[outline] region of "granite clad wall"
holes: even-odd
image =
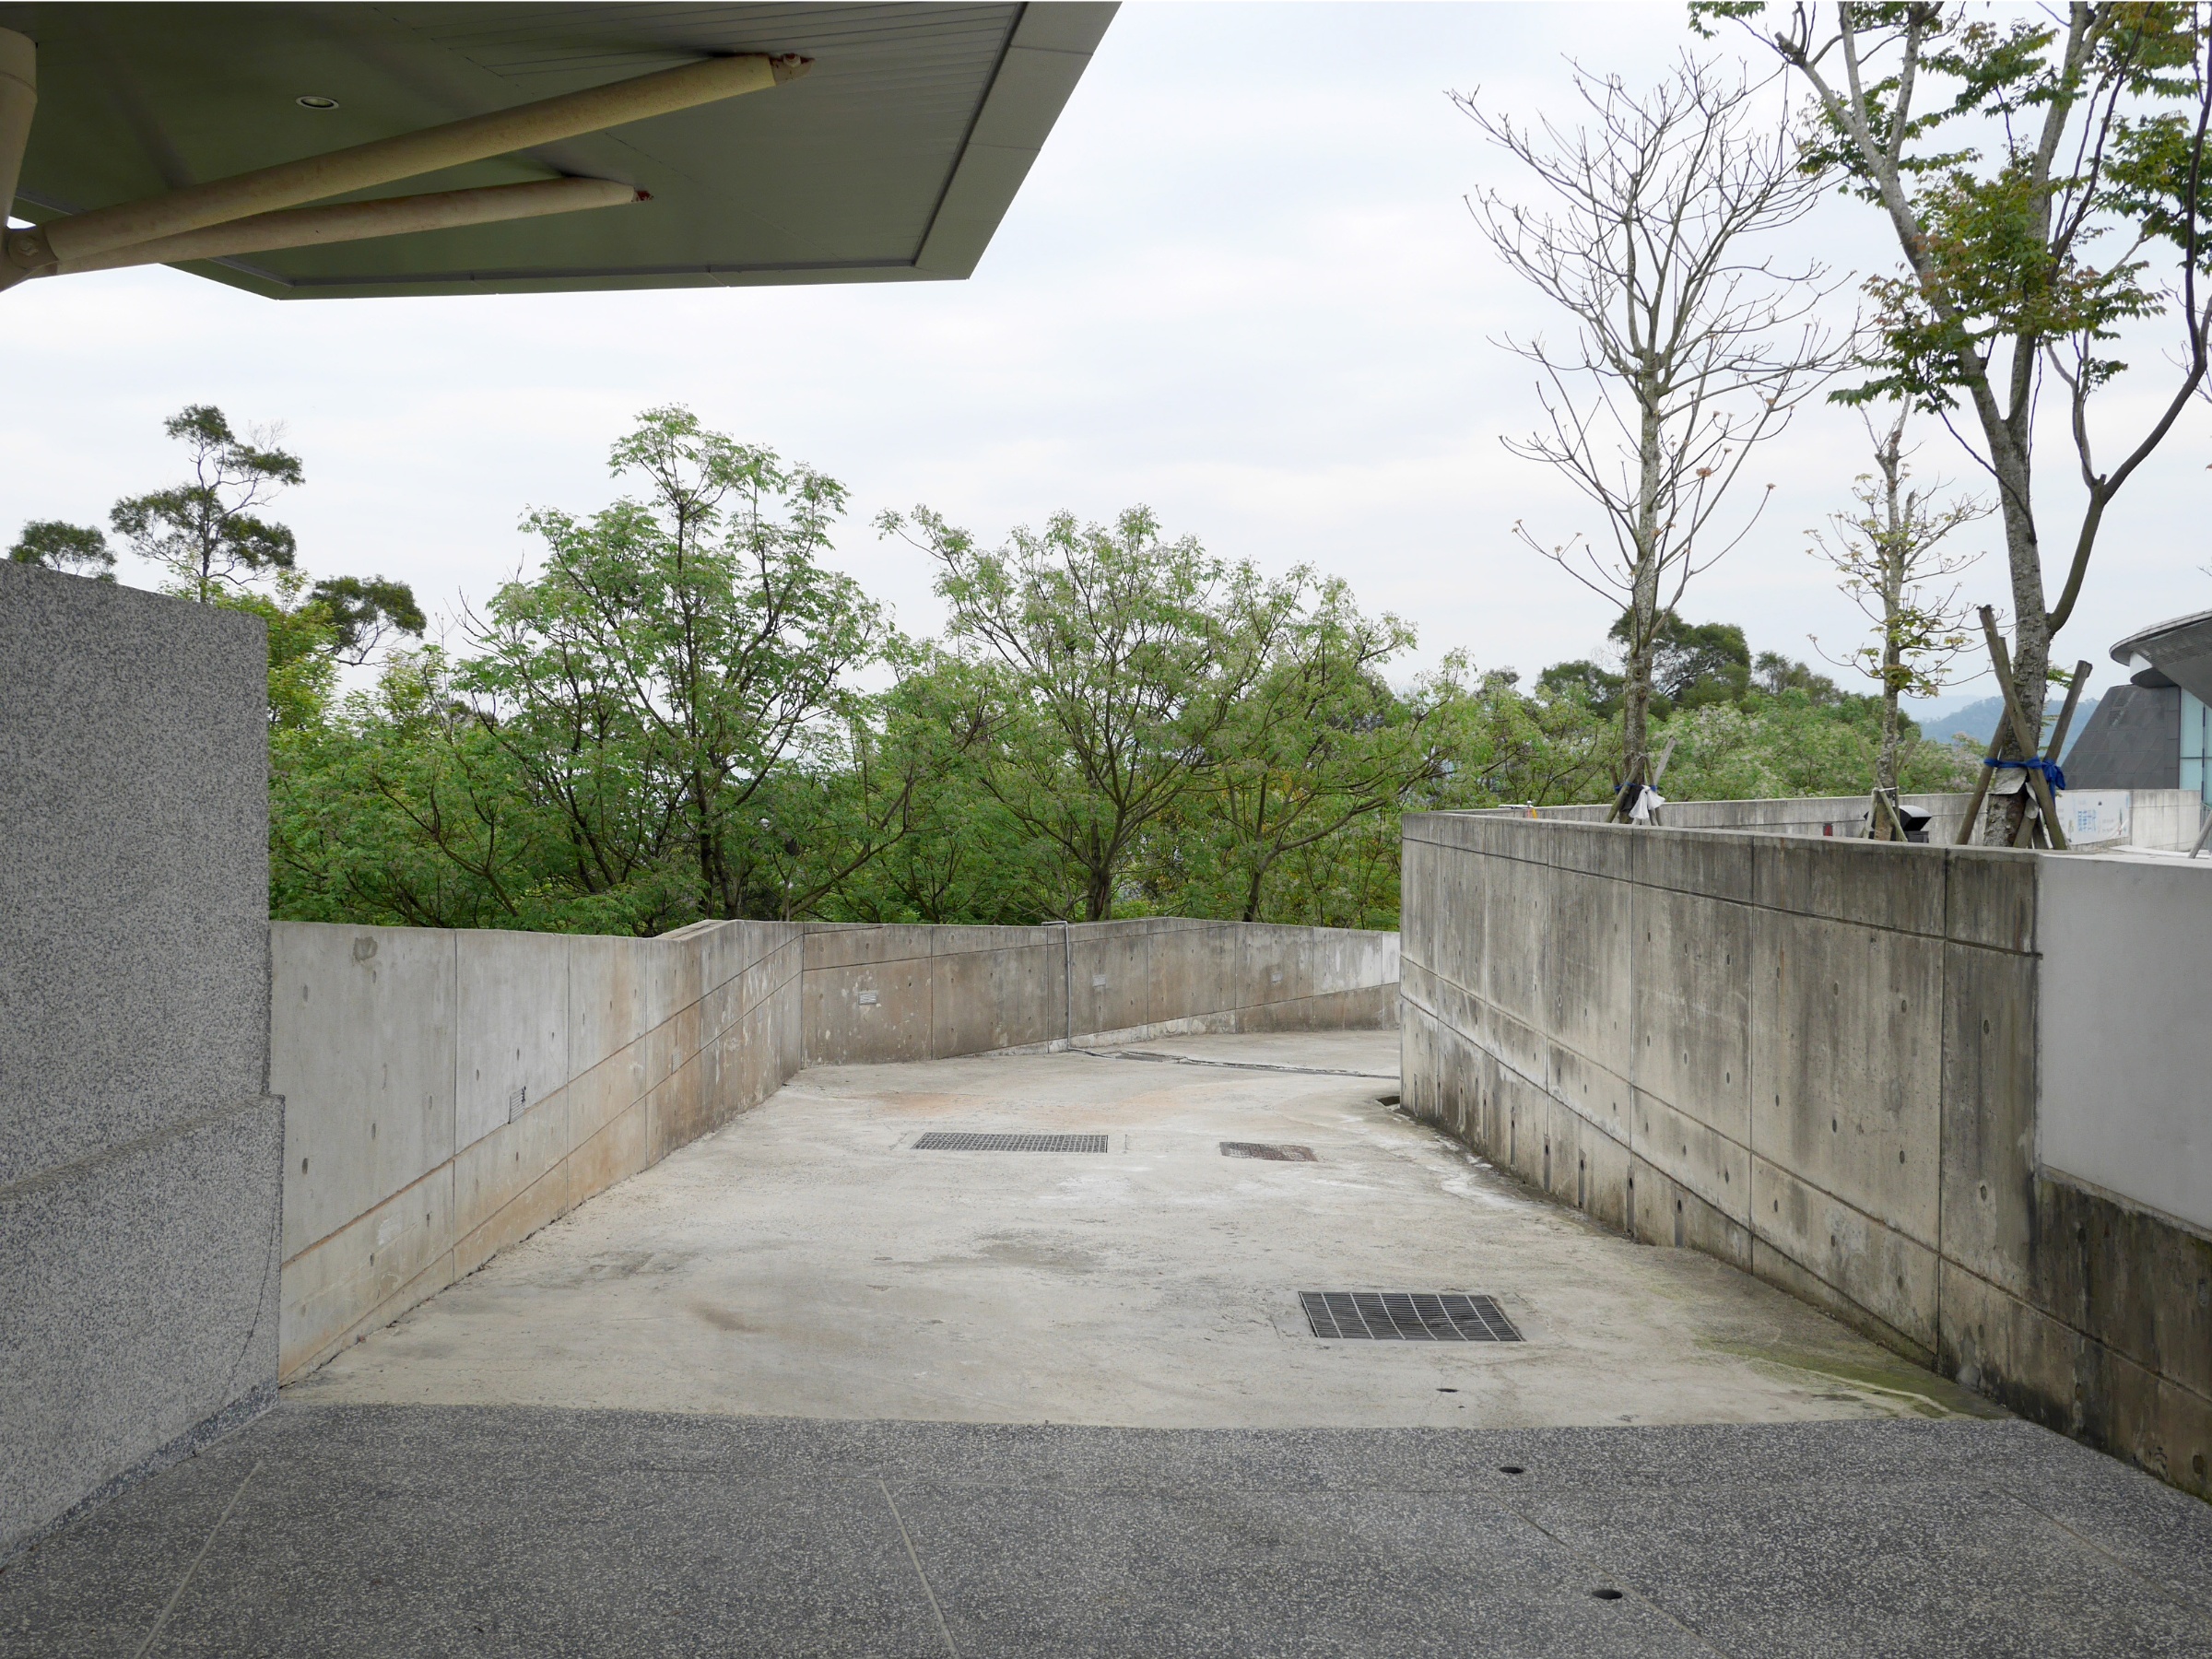
[[[2039,955],[2039,870],[2052,855],[1458,815],[1422,815],[1405,820],[1403,1093],[1407,1107],[1558,1197],[1650,1242],[1700,1248],[1807,1299],[1909,1355],[2204,1495],[2212,1447],[2212,1241],[2179,1223],[2038,1167]]]
[[[266,756],[263,628],[258,619],[88,580],[0,563],[0,1558],[86,1500],[184,1453],[268,1403],[275,1379],[282,1107],[267,1092]]]
[[[271,1077],[285,1103],[281,1375],[297,1375],[485,1263],[495,1253],[768,1097],[799,1068],[801,926],[735,921],[703,924],[658,939],[289,924],[275,924]]]

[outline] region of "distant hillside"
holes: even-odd
[[[1929,714],[1913,714],[1924,736],[1946,740],[1962,733],[1977,746],[1986,746],[1994,733],[2004,707],[2001,697],[1992,696],[1947,712]],[[2069,753],[2098,705],[2099,698],[2086,694],[2069,729],[2066,749]],[[2054,723],[2064,694],[2054,696],[2046,711],[2045,737]]]

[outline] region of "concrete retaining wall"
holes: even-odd
[[[275,1392],[281,1109],[267,1090],[265,648],[260,620],[104,583],[0,562],[0,1559],[85,1500],[187,1452],[266,1405]]]
[[[1651,1242],[1701,1248],[1812,1300],[1906,1353],[2205,1495],[2212,1447],[2212,1239],[2038,1163],[2039,1035],[2045,957],[2073,923],[2062,895],[2073,878],[2101,885],[2100,861],[2003,851],[1627,828],[1476,815],[1424,815],[1405,820],[1404,1097],[1409,1108],[1563,1200]],[[2100,994],[2128,1000],[2161,968],[2128,958],[2117,941],[2086,959],[2088,976],[2118,974]],[[2105,1051],[2111,1091],[2142,1092],[2147,1073],[2116,1047]]]
[[[279,924],[274,927],[271,1086],[285,1100],[281,1376],[301,1374],[572,1207],[769,1096],[804,1064],[881,1063],[1066,1045],[1071,983],[1078,1043],[1175,1032],[1388,1026],[1397,1018],[1395,935],[1161,920],[1027,928],[702,924],[660,939]]]
[[[808,1064],[882,1063],[1020,1049],[1089,1045],[1193,1031],[1387,1028],[1398,1018],[1396,934],[1162,918],[1038,927],[809,926],[806,947],[805,1027]]]
[[[703,924],[657,940],[278,923],[273,939],[272,1088],[284,1099],[281,1375],[295,1376],[478,1266],[498,1251],[771,1094],[802,1065],[799,986],[803,927],[744,922]]]

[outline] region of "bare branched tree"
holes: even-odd
[[[1859,511],[1831,514],[1833,535],[1813,530],[1811,550],[1840,572],[1841,589],[1875,625],[1874,639],[1841,656],[1821,653],[1839,666],[1855,669],[1878,684],[1882,700],[1881,740],[1877,763],[1877,788],[1886,792],[1897,788],[1900,695],[1933,696],[1950,682],[1949,665],[1974,641],[1967,624],[1971,607],[1960,600],[1956,583],[1945,591],[1936,585],[1973,563],[1982,554],[1943,546],[1953,532],[1994,512],[1990,504],[1970,498],[1937,506],[1940,482],[1926,490],[1912,487],[1904,436],[1911,406],[1905,404],[1884,432],[1867,421],[1877,471],[1858,476],[1853,493]]]
[[[1505,264],[1572,319],[1572,342],[1554,345],[1541,335],[1499,342],[1537,366],[1546,428],[1506,447],[1554,467],[1603,511],[1609,543],[1582,535],[1549,543],[1517,523],[1516,535],[1628,612],[1623,709],[1624,784],[1645,777],[1654,632],[1689,582],[1748,534],[1767,494],[1725,525],[1718,518],[1755,445],[1778,434],[1837,360],[1815,312],[1827,291],[1818,264],[1784,271],[1757,244],[1809,212],[1822,190],[1773,112],[1760,109],[1761,88],[1686,56],[1655,88],[1639,97],[1618,80],[1575,69],[1583,119],[1523,125],[1456,93],[1453,100],[1540,188],[1535,206],[1488,189],[1469,197],[1469,208]]]

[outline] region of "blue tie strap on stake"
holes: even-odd
[[[2016,759],[1984,758],[1983,764],[1989,768],[2015,768],[2042,773],[2053,793],[2065,791],[2067,787],[2063,771],[2056,762],[2043,758]]]

